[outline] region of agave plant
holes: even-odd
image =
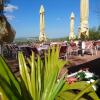
[[[58,48],[53,48],[51,53],[51,50],[48,50],[48,57],[45,52],[45,56],[43,62],[39,56],[38,55],[37,60],[34,59],[34,55],[33,51],[31,57],[26,60],[23,55],[22,52],[19,52],[18,57],[19,61],[19,65],[20,77],[18,80],[15,76],[11,71],[9,67],[5,62],[4,58],[0,56],[0,93],[2,100],[41,100],[88,100],[84,98],[84,93],[95,100],[99,100],[99,99],[92,87],[97,81],[91,84],[89,84],[83,81],[84,82],[77,82],[72,84],[68,84],[64,79],[66,73],[65,72],[59,80],[58,81],[58,76],[60,72],[63,67],[67,62],[60,59],[59,58],[59,52]],[[74,90],[78,90],[78,93],[74,92]],[[27,63],[29,64],[30,68],[28,67]]]

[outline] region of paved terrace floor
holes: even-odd
[[[88,67],[93,68],[90,70],[94,70],[94,67],[97,71],[98,69],[98,72],[95,72],[100,75],[100,49],[97,54],[98,55],[92,55],[94,56],[89,55],[79,56],[81,55],[77,56],[72,56],[67,58],[67,60],[69,60],[71,62],[69,66],[66,66],[66,68],[68,68],[71,73],[77,71],[81,68],[84,67]],[[14,60],[7,60],[7,63],[10,67],[13,73],[17,76],[19,76],[19,72],[18,61]]]
[[[69,59],[70,63],[71,61],[71,66],[69,67],[68,65],[68,71],[69,73],[73,73],[80,70],[82,68],[89,68],[90,71],[94,73],[100,77],[100,51],[98,51],[98,54],[93,56],[89,55],[81,56],[76,56],[75,58],[75,56]]]
[[[83,55],[85,56],[78,55],[80,56],[73,56],[66,58],[71,62],[71,66],[75,66],[89,62],[93,60],[98,59],[100,58],[100,49],[97,53],[97,55],[92,55],[94,56],[87,54]]]

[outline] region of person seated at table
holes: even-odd
[[[84,56],[84,54],[86,46],[86,41],[82,41],[80,38],[78,42],[79,54],[81,54],[81,56]]]
[[[82,41],[79,37],[78,43],[79,53],[77,54],[81,54],[82,57]]]
[[[71,39],[70,42],[70,46],[73,47],[76,45],[77,44],[75,44],[73,39]]]
[[[82,41],[82,56],[84,56],[85,48],[86,46],[85,41]]]

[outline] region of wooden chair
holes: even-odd
[[[93,41],[92,43],[91,41],[86,43],[85,52],[89,52],[93,55],[92,56],[95,54],[97,55],[97,53],[96,46],[93,45]]]
[[[67,51],[67,47],[68,46],[64,45],[60,47],[59,54],[59,58],[62,59],[66,59],[67,57],[66,53]]]
[[[79,49],[76,45],[74,46],[68,46],[67,55],[69,56],[74,55],[78,55],[78,51]]]

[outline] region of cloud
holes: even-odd
[[[4,8],[5,11],[9,12],[13,12],[13,11],[18,9],[18,7],[10,4],[8,4],[7,7]]]
[[[15,19],[15,16],[6,14],[7,15],[5,15],[8,20],[11,20]]]

